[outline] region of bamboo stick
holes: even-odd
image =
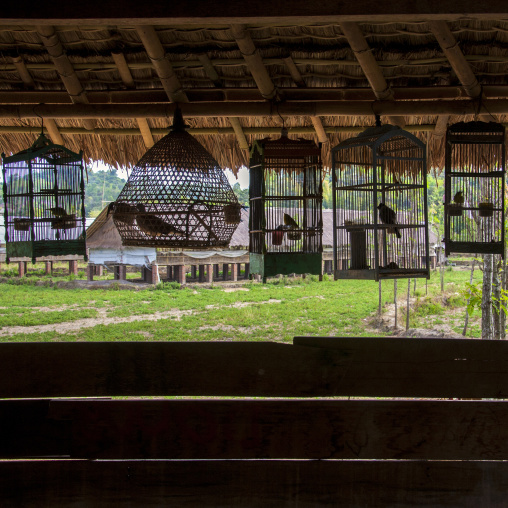
[[[173,69],[172,65],[166,57],[164,49],[153,26],[136,26],[136,31],[141,40],[154,67],[165,91],[172,102],[187,103],[188,99],[183,90],[180,82]]]
[[[59,127],[60,134],[71,135],[84,135],[88,134],[101,135],[130,136],[142,135],[139,129],[131,128],[97,128],[92,131],[79,127]],[[233,127],[210,128],[206,127],[200,128],[189,128],[188,132],[193,135],[230,135],[235,134]],[[34,134],[40,131],[40,126],[25,126],[3,125],[0,128],[0,134],[15,133],[25,133]],[[323,126],[326,134],[343,133],[359,133],[365,130],[365,126]],[[251,135],[273,135],[280,134],[280,127],[247,127],[243,128],[244,134]],[[414,125],[406,125],[405,130],[412,132],[432,132],[437,127],[433,124],[416,124]],[[304,134],[310,135],[316,133],[313,127],[300,126],[302,127],[292,127],[288,129],[289,133],[297,135]],[[160,128],[153,128],[150,132],[154,135],[167,135],[168,129]],[[44,121],[44,126],[47,127],[48,118]],[[508,123],[503,123],[504,126],[508,128]]]
[[[112,55],[122,80],[126,86],[131,88],[135,86],[134,80],[123,53],[112,53]],[[147,148],[151,148],[154,144],[154,140],[147,120],[143,117],[138,117],[136,120],[143,139],[144,143]]]
[[[446,21],[431,21],[427,24],[436,38],[455,73],[463,86],[466,93],[472,98],[480,98],[482,93],[482,88],[458,44]],[[482,114],[481,119],[485,121],[491,121],[496,119],[490,114]]]
[[[292,88],[279,89],[286,100],[321,101],[326,100],[345,101],[374,100],[375,96],[370,88],[339,88],[331,87],[313,88]],[[162,89],[142,90],[92,91],[86,93],[90,104],[148,103],[167,102],[166,92]],[[191,102],[209,102],[213,100],[218,102],[239,101],[262,101],[258,88],[240,88],[217,89],[209,88],[198,88],[187,90],[187,94]],[[0,90],[0,104],[50,104],[54,103],[65,104],[70,104],[71,100],[67,92],[55,91],[10,91]],[[396,100],[423,100],[464,98],[468,97],[459,86],[437,86],[429,87],[392,88]],[[483,90],[483,98],[508,98],[508,85],[484,85]]]
[[[382,100],[393,100],[394,96],[392,91],[387,83],[377,62],[372,54],[370,47],[359,27],[356,23],[349,22],[345,22],[340,25],[343,33],[347,39],[377,99]],[[389,122],[402,127],[406,121],[403,118],[397,117],[389,117]]]
[[[290,101],[279,103],[278,112],[283,116],[364,116],[372,118],[374,113],[383,116],[401,115],[416,116],[441,115],[475,115],[478,110],[478,103],[471,100],[464,100],[438,101],[359,101],[355,102],[337,101],[308,102]],[[46,118],[135,118],[139,117],[170,118],[176,107],[172,104],[42,104],[35,108],[31,105],[0,105],[0,118],[35,118],[39,116]],[[273,117],[272,105],[267,102],[233,102],[223,103],[203,102],[186,104],[182,109],[185,117]],[[490,99],[482,102],[479,112],[490,112],[494,114],[508,114],[508,99]]]
[[[277,95],[277,91],[259,53],[256,48],[249,33],[245,26],[241,25],[231,25],[231,31],[236,41],[244,59],[262,95],[266,99],[272,99]]]

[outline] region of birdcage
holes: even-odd
[[[291,141],[283,131],[282,138],[275,140],[265,139],[254,143],[251,150],[250,167],[250,216],[249,220],[250,240],[249,246],[250,258],[250,273],[260,275],[264,278],[280,274],[322,274],[322,176],[321,149],[313,141],[301,139]]]
[[[110,205],[110,210],[124,245],[202,249],[213,247],[226,247],[239,223],[241,208],[225,174],[218,163],[195,138],[186,132],[181,111],[176,109],[172,130],[145,153],[133,169],[123,189],[115,202]]]
[[[357,136],[344,141],[332,149],[332,167],[334,250],[334,273],[336,279],[367,279],[429,277],[428,223],[426,177],[426,152],[424,143],[411,134],[396,126],[379,124],[366,130]]]
[[[445,253],[447,257],[451,252],[470,253],[488,253],[504,255],[504,184],[505,162],[505,129],[502,125],[492,122],[462,122],[451,126],[447,129],[445,155]]]
[[[84,184],[84,170],[81,152],[76,154],[62,146],[53,144],[42,133],[30,148],[8,157],[2,153],[4,185],[3,189],[6,250],[6,259],[21,257],[30,257],[35,264],[36,257],[63,255],[86,255],[85,231]]]

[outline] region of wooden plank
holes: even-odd
[[[504,341],[485,341],[469,339],[324,338],[295,338],[295,346],[265,342],[205,342],[67,343],[0,343],[0,398],[84,397],[162,395],[195,396],[297,397],[338,396],[508,398],[508,343]]]
[[[301,1],[292,1],[290,10],[286,1],[272,0],[268,6],[263,0],[252,0],[246,4],[232,0],[215,1],[203,0],[175,3],[168,11],[166,2],[159,0],[144,4],[133,2],[124,2],[121,9],[117,9],[113,3],[90,0],[85,4],[57,4],[39,5],[23,0],[16,2],[8,2],[2,9],[2,24],[32,24],[39,23],[68,24],[72,23],[87,24],[117,24],[145,23],[158,25],[201,24],[207,25],[237,23],[275,23],[280,24],[352,21],[366,22],[379,21],[424,21],[428,19],[443,19],[454,20],[468,18],[490,19],[495,20],[505,17],[508,12],[508,8],[505,0],[490,0],[486,2],[476,2],[472,0],[427,0],[416,5],[410,0],[400,0],[396,2],[382,3],[375,0],[358,0],[354,2],[339,2],[332,0],[322,0],[317,4]]]
[[[504,374],[508,369],[508,344],[503,341],[484,341],[477,339],[445,339],[322,337],[294,337],[294,345],[319,348],[327,353],[337,351],[349,358],[350,363],[342,384],[341,389],[350,395],[388,397],[450,397],[473,398],[508,398],[508,378]]]
[[[68,455],[70,431],[70,422],[57,420],[48,417],[49,400],[23,400],[19,401],[3,400],[0,404],[0,447],[0,458],[31,457],[56,457]]]
[[[375,507],[406,508],[410,506],[433,508],[449,507],[462,508],[495,507],[505,506],[508,487],[508,462],[483,462],[376,461],[261,461],[0,461],[0,493],[3,508],[60,507],[164,506],[169,507],[240,507],[313,508],[320,506]]]
[[[202,400],[72,401],[56,400],[51,402],[50,418],[63,420],[72,427],[68,453],[75,458],[124,459],[411,459],[445,460],[500,460],[508,458],[508,402],[440,401],[405,401],[255,400]]]

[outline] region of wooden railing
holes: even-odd
[[[269,343],[17,343],[0,345],[0,398],[0,432],[0,507],[78,506],[313,507],[319,506],[376,507],[473,507],[506,506],[508,467],[508,402],[493,399],[508,399],[508,342],[444,339],[319,338],[296,337],[293,345]]]

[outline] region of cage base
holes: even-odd
[[[486,254],[500,254],[504,259],[504,247],[503,242],[460,242],[445,240],[445,256],[449,256],[452,253]]]
[[[41,241],[7,242],[6,247],[6,261],[11,258],[26,257],[34,259],[39,257],[50,256],[78,255],[86,256],[86,243],[84,239],[78,239],[76,240],[57,240]]]
[[[360,270],[351,269],[347,270],[334,270],[334,280],[347,279],[372,280],[377,281],[381,279],[421,278],[430,278],[430,270],[426,269],[362,269]]]
[[[250,273],[259,275],[262,277],[267,277],[279,275],[300,274],[307,274],[320,275],[322,272],[322,253],[272,253],[262,254],[250,253]]]

